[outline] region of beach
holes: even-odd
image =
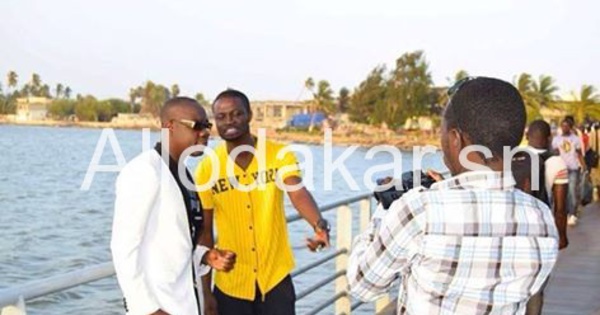
[[[397,132],[386,128],[350,123],[338,127],[332,130],[331,137],[333,144],[341,146],[357,145],[363,147],[372,147],[380,145],[390,145],[405,150],[410,150],[414,147],[428,145],[439,147],[440,136],[438,132],[412,131]],[[159,123],[152,121],[110,122],[92,122],[47,120],[27,121],[21,122],[8,120],[0,115],[0,124],[28,126],[39,126],[69,128],[70,127],[99,129],[106,128],[133,130],[148,128],[154,131],[159,130]],[[252,123],[251,127],[255,135],[260,128],[264,128],[268,139],[285,143],[323,144],[325,140],[325,134],[323,130],[305,131],[286,131],[278,129],[274,126],[267,123]],[[213,138],[218,137],[217,131],[214,127],[210,134]]]

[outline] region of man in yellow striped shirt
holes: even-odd
[[[285,146],[269,141],[258,141],[250,132],[249,123],[252,117],[249,100],[243,93],[235,90],[226,90],[219,94],[212,105],[219,136],[226,140],[215,149],[217,159],[205,158],[196,170],[196,184],[210,188],[200,189],[199,194],[204,210],[204,230],[201,243],[210,248],[214,246],[213,229],[213,217],[219,237],[216,246],[233,250],[237,255],[235,268],[228,273],[216,272],[214,293],[210,289],[210,276],[203,278],[205,315],[217,314],[222,315],[295,315],[295,293],[290,273],[295,264],[289,242],[283,202],[284,187],[287,192],[294,207],[315,230],[315,238],[307,240],[307,246],[313,251],[320,247],[329,245],[329,225],[321,216],[312,196],[302,184],[301,176],[294,153],[285,151]]]

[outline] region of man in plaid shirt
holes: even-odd
[[[525,108],[519,92],[509,83],[492,78],[467,78],[450,89],[451,98],[444,112],[441,141],[445,164],[453,175],[449,179],[437,181],[430,189],[415,188],[393,203],[380,220],[374,219],[366,230],[355,239],[347,274],[352,294],[364,301],[373,300],[388,290],[394,280],[400,279],[397,314],[524,314],[528,298],[539,290],[555,264],[558,251],[558,234],[551,211],[543,202],[514,188],[514,180],[510,173],[504,173],[503,148],[515,148],[522,138],[526,120]],[[472,145],[478,145],[479,150],[461,154],[462,150]]]

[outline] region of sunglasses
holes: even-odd
[[[210,130],[212,128],[212,124],[207,120],[203,121],[199,121],[184,119],[175,120],[175,121],[187,127],[196,131],[201,131],[206,129]]]

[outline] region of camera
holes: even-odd
[[[401,197],[405,193],[414,187],[414,173],[421,173],[421,180],[418,186],[422,186],[429,189],[435,181],[432,177],[425,174],[420,170],[403,172],[400,179],[381,178],[376,181],[378,187],[391,185],[388,189],[384,190],[378,189],[374,192],[375,199],[382,205],[383,209],[387,210],[393,202]]]

